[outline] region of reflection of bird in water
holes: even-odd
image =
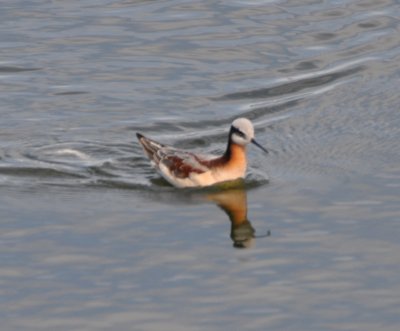
[[[247,118],[238,118],[232,122],[229,134],[227,147],[225,152],[222,156],[202,155],[168,146],[147,138],[138,133],[137,136],[139,141],[152,164],[162,177],[163,177],[171,184],[177,187],[201,187],[245,177],[247,164],[246,149],[246,145],[252,143],[266,152],[268,151],[257,143],[254,137],[254,129],[252,124]]]
[[[249,248],[253,243],[255,237],[255,231],[247,217],[247,195],[244,189],[237,188],[218,192],[207,195],[208,199],[214,202],[227,213],[231,222],[231,231],[230,235],[235,247],[238,248]],[[269,236],[270,234],[270,230],[265,235],[260,237]]]

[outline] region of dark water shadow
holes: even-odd
[[[21,166],[17,167],[7,166],[0,166],[0,175],[4,175],[18,177],[44,178],[48,178],[80,179],[87,177],[78,173],[71,171],[64,170],[47,167],[37,167]]]
[[[42,70],[42,68],[28,68],[12,66],[0,66],[0,74],[3,73],[15,73],[31,71],[35,71]]]
[[[71,96],[76,95],[89,94],[89,92],[87,91],[67,91],[65,92],[58,92],[53,94],[56,96]]]

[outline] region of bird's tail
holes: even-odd
[[[139,133],[136,133],[137,137],[145,152],[148,156],[151,159],[155,161],[157,157],[157,151],[161,149],[164,145],[157,142],[146,137]]]

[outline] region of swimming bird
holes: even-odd
[[[177,187],[201,187],[208,186],[223,182],[244,178],[247,166],[246,147],[249,143],[253,143],[267,153],[269,152],[254,139],[254,129],[251,121],[246,118],[238,118],[232,122],[229,133],[227,147],[225,152],[222,156],[206,155],[199,154],[165,145],[146,137],[139,133],[136,134],[138,139],[151,163],[158,173],[171,184]]]

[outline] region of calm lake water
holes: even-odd
[[[329,330],[396,331],[400,328],[400,14],[399,1],[228,1],[224,2],[170,1],[45,1],[3,0],[0,13],[0,317],[2,330],[175,330],[257,330],[314,331]],[[255,124],[257,140],[271,151],[267,156],[251,145],[249,149],[250,168],[244,186],[222,190],[181,190],[170,187],[153,172],[135,138],[137,131],[175,146],[218,154],[224,150],[230,122],[241,115],[250,118]]]

